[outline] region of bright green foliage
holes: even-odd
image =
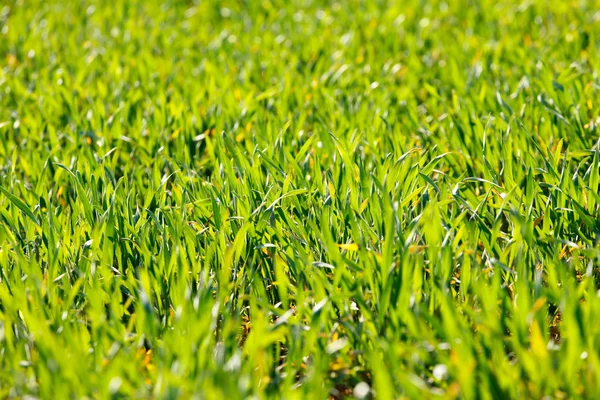
[[[0,7],[0,397],[81,398],[131,397],[235,399],[253,396],[260,398],[395,397],[524,398],[600,397],[600,218],[598,125],[600,121],[600,14],[596,0],[317,1],[257,0],[115,0],[109,1],[7,0]]]

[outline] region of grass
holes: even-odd
[[[0,12],[0,397],[81,398],[348,398],[592,398],[600,396],[600,218],[598,125],[600,121],[600,14],[595,1],[492,0],[424,1],[183,1],[106,1],[8,0]]]

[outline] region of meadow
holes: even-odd
[[[600,394],[600,78],[600,4],[593,0],[338,0],[151,0],[4,0],[0,6],[0,398],[321,399],[474,398],[598,398]]]

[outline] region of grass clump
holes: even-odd
[[[594,1],[310,1],[26,1],[9,0],[0,12],[0,397],[84,397],[231,398],[391,398],[402,397],[489,398],[596,397],[600,392],[599,203],[599,67],[600,15]]]

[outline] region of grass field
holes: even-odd
[[[109,1],[5,0],[0,7],[0,397],[81,398],[372,398],[599,398],[600,390],[600,152],[598,145],[600,117],[600,3],[592,0],[321,1],[313,0]]]

